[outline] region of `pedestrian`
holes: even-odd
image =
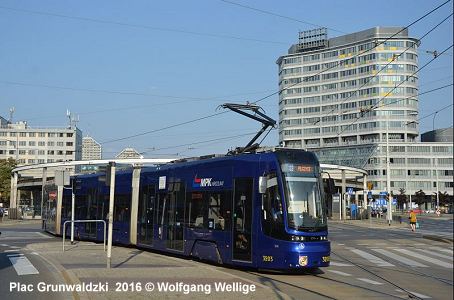
[[[409,221],[410,219],[410,225],[413,232],[415,232],[416,228],[417,219],[416,214],[412,209],[410,212]]]

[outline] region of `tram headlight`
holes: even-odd
[[[320,236],[320,240],[323,241],[327,241],[327,236]]]
[[[291,240],[296,242],[305,241],[305,237],[303,236],[291,236]]]
[[[299,256],[299,265],[302,266],[306,266],[308,263],[308,256]]]

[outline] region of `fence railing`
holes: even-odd
[[[62,249],[63,247],[63,253],[65,250],[66,224],[69,223],[102,223],[105,225],[103,226],[104,232],[103,239],[104,251],[106,251],[106,222],[103,220],[77,220],[71,221],[73,220],[68,220],[64,222],[63,227],[63,238],[62,243],[63,241]]]

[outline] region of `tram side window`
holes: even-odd
[[[75,219],[84,220],[87,214],[87,195],[81,195],[77,197],[75,207]]]
[[[192,192],[188,198],[190,201],[187,206],[189,219],[188,224],[189,227],[210,229],[217,230],[226,230],[230,228],[231,211],[229,199],[231,199],[231,193],[228,191],[214,191],[212,192]]]
[[[284,238],[285,231],[284,220],[284,211],[281,197],[279,193],[278,184],[277,178],[275,173],[270,173],[267,177],[267,190],[263,197],[263,203],[262,224],[263,232],[267,235],[278,238]]]
[[[62,205],[62,218],[66,219],[70,219],[71,217],[71,208],[72,202],[71,195],[69,194],[65,194],[64,192],[63,196]]]
[[[208,228],[216,230],[223,230],[228,229],[228,226],[230,218],[230,210],[228,207],[228,200],[225,199],[230,199],[230,197],[226,196],[226,192],[213,192],[205,194],[207,200],[208,198]]]
[[[115,195],[114,219],[115,221],[124,222],[129,222],[130,218],[130,195],[128,194],[124,194],[122,195]]]
[[[92,189],[88,189],[87,207],[87,214],[86,219],[96,219],[97,211],[98,207],[97,194],[97,189],[91,188]]]
[[[203,198],[203,194],[200,192],[193,192],[191,194],[189,206],[189,227],[200,228],[205,228],[206,226],[206,207],[204,204]]]

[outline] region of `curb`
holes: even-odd
[[[50,265],[57,271],[60,272],[61,276],[66,284],[74,285],[75,284],[81,284],[81,283],[78,277],[71,271],[66,269],[58,262],[57,261],[38,252],[40,250],[37,250],[33,248],[33,244],[31,244],[26,247],[26,248],[35,252],[38,253],[39,257],[45,261]],[[74,291],[70,294],[72,294],[72,299],[74,300],[89,299],[88,295],[84,293]]]

